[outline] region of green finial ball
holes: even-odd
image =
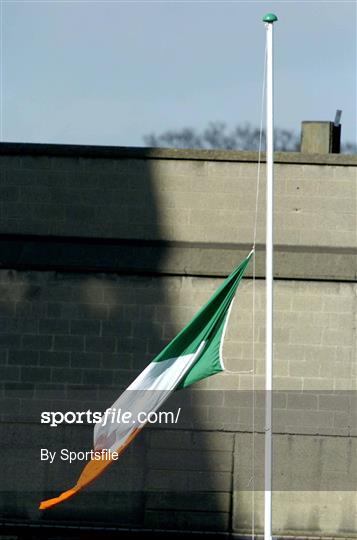
[[[273,13],[268,13],[262,18],[263,22],[269,23],[273,23],[277,21],[278,19],[278,17]]]

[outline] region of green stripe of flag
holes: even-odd
[[[220,346],[228,311],[252,254],[252,251],[243,261],[226,279],[194,317],[164,349],[154,358],[153,362],[160,362],[172,358],[195,353],[202,341],[208,342],[207,343],[202,353],[189,371],[185,375],[179,384],[178,388],[186,387],[199,380],[223,370],[223,367],[220,360]]]

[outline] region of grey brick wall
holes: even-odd
[[[217,275],[227,274],[238,256],[250,249],[253,238],[257,176],[256,154],[240,152],[223,153],[138,151],[130,158],[130,151],[72,148],[68,150],[56,146],[20,145],[19,155],[0,155],[0,186],[3,191],[0,216],[0,233],[5,234],[49,235],[63,237],[135,239],[175,243],[175,249],[166,250],[165,257],[158,256],[152,267],[166,272]],[[337,279],[352,280],[356,278],[355,243],[356,217],[355,211],[357,159],[353,156],[305,156],[298,154],[277,154],[276,167],[275,238],[277,249],[277,276],[291,278]],[[262,165],[257,226],[257,244],[264,244],[264,192],[264,167]],[[264,259],[258,250],[257,274],[264,275]],[[16,145],[3,145],[2,152],[15,152]],[[78,256],[85,267],[86,257]],[[114,263],[120,268],[120,258]],[[98,157],[83,157],[91,154]]]
[[[216,278],[168,277],[136,277],[77,274],[73,276],[50,272],[28,272],[1,270],[0,285],[8,300],[1,311],[1,341],[3,382],[10,381],[57,384],[75,383],[125,386],[180,329],[209,297],[222,280]],[[355,323],[356,301],[356,285],[352,283],[340,283],[277,281],[275,288],[275,373],[277,390],[304,391],[356,391],[356,382],[354,369],[356,334]],[[217,392],[239,390],[250,391],[253,383],[253,367],[255,390],[263,390],[264,384],[264,281],[255,280],[255,330],[253,359],[253,280],[243,279],[232,313],[223,352],[227,370],[237,373],[223,373],[197,384],[197,390],[214,390],[213,395]],[[203,406],[209,419],[220,416],[220,408],[227,412],[228,402],[223,398],[217,407],[217,397],[211,409],[208,398]]]
[[[2,460],[6,474],[0,502],[5,519],[39,520],[36,503],[52,490],[69,488],[81,467],[35,465],[43,441],[53,449],[66,445],[90,449],[91,429],[51,428],[38,424],[42,410],[104,410],[209,297],[224,276],[251,247],[256,174],[255,156],[242,153],[139,153],[102,156],[89,157],[71,150],[73,156],[25,154],[0,156],[0,231],[3,250],[16,264],[4,263],[0,272],[0,345]],[[355,208],[356,160],[352,157],[310,157],[311,164],[301,155],[278,156],[276,198],[277,278],[275,288],[275,428],[283,477],[286,482],[290,460],[295,463],[291,487],[283,483],[275,494],[274,527],[279,534],[353,535],[356,528],[355,500],[350,490],[357,468],[353,457],[356,432],[356,359]],[[249,532],[252,515],[252,428],[257,432],[257,448],[262,448],[264,394],[264,304],[263,253],[258,249],[254,330],[252,317],[253,285],[250,271],[242,282],[229,324],[223,353],[228,371],[201,382],[192,389],[177,393],[167,404],[172,409],[183,408],[178,426],[149,428],[125,456],[93,489],[52,514],[54,520],[107,521],[144,527]],[[132,240],[153,240],[144,255],[139,244],[132,244],[137,276],[122,261],[123,253]],[[262,528],[262,502],[260,489],[255,488],[255,517],[258,530]],[[307,467],[301,455],[312,455],[310,484],[297,485]],[[97,271],[95,250],[103,261],[115,258],[111,272]],[[261,196],[258,223],[258,242],[264,243],[264,215]],[[255,456],[257,486],[261,478],[261,454]],[[100,252],[107,239],[116,240],[114,251]],[[85,247],[84,240],[94,242],[92,253]],[[41,260],[41,271],[36,267],[35,252]],[[46,239],[41,252],[32,251]],[[55,236],[66,240],[56,245]],[[15,479],[8,473],[18,468]],[[65,243],[75,237],[78,244]],[[115,251],[122,244],[124,251]]]
[[[31,422],[31,430],[36,429],[42,410],[105,410],[119,393],[208,298],[220,282],[218,278],[179,277],[138,277],[28,272],[1,270],[0,285],[14,301],[1,310],[1,368],[4,397],[3,421]],[[248,445],[245,451],[240,441],[233,445],[234,434],[252,432],[254,415],[255,431],[264,433],[263,412],[264,354],[264,281],[255,281],[255,360],[253,364],[252,304],[253,282],[245,278],[241,284],[228,327],[223,353],[228,370],[239,373],[223,373],[201,382],[171,399],[165,410],[183,409],[175,432],[162,428],[156,432],[149,429],[149,444],[144,462],[137,466],[146,480],[130,488],[131,509],[122,515],[122,524],[134,522],[142,526],[176,528],[249,531],[252,491],[243,489],[251,456]],[[354,362],[356,285],[352,283],[296,282],[278,281],[275,288],[276,308],[275,378],[277,392],[274,413],[276,431],[297,441],[302,434],[308,450],[318,436],[328,455],[333,455],[335,441],[342,440],[346,449],[344,466],[350,468],[348,477],[338,474],[342,505],[348,501],[349,482],[356,474],[352,451],[346,451],[356,435]],[[324,483],[325,496],[321,518],[330,533],[338,534],[339,529],[325,509],[336,504],[334,469],[313,474],[306,479],[306,463],[294,466],[298,480],[306,483],[294,490],[283,485],[277,490],[276,501],[288,501],[282,511],[278,502],[275,525],[280,532],[294,531],[293,523],[300,514],[299,535],[307,526],[304,516],[314,499],[314,494]],[[38,490],[28,499],[34,503],[48,489],[66,489],[75,478],[76,471],[62,462],[65,471],[50,468],[47,475],[42,471],[36,485]],[[53,444],[52,448],[73,445],[73,434],[60,431],[61,439],[54,437],[49,426],[41,426],[38,438]],[[92,504],[98,506],[91,518],[106,519],[104,508],[92,494]],[[85,433],[76,441],[80,448],[90,448],[91,436]],[[80,519],[86,497],[81,501],[72,503],[75,514]],[[260,495],[257,487],[257,527],[262,527]],[[280,467],[288,467],[292,455],[280,453]],[[101,490],[113,490],[113,476],[108,476]],[[262,471],[262,455],[255,457],[255,471]],[[304,505],[295,506],[302,489],[306,494]],[[255,369],[255,401],[252,407],[253,366]],[[58,518],[65,519],[70,509],[58,512]],[[34,446],[30,444],[32,460],[38,459]],[[296,517],[287,521],[285,512]],[[5,450],[5,462],[12,459]],[[275,439],[279,448],[285,441]],[[238,486],[232,491],[232,478]],[[336,335],[344,337],[337,344]],[[353,517],[348,522],[352,531]]]

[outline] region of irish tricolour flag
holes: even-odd
[[[241,264],[235,269],[194,317],[180,332],[152,361],[115,402],[110,409],[114,411],[123,411],[130,412],[133,419],[137,418],[142,413],[148,414],[159,409],[173,391],[187,387],[200,380],[224,370],[222,351],[225,332],[236,291],[242,277],[251,257],[252,251]],[[40,509],[49,508],[71,497],[98,477],[113,461],[111,456],[114,452],[121,454],[143,427],[144,423],[130,422],[108,421],[108,415],[104,414],[101,421],[94,427],[94,450],[102,453],[100,459],[93,459],[87,463],[74,487],[55,498],[40,503]]]

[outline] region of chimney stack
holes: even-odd
[[[337,110],[334,122],[326,121],[303,121],[301,131],[301,153],[313,154],[316,153],[321,154],[336,153],[340,153],[341,127],[340,121],[342,112],[343,111]]]

